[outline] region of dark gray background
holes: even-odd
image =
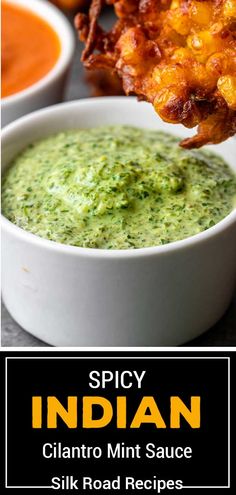
[[[210,330],[202,336],[188,344],[192,346],[236,346],[236,292],[234,298],[234,299],[229,309],[223,318]],[[11,346],[22,347],[27,346],[31,347],[44,346],[48,344],[46,344],[33,337],[25,331],[13,320],[3,304],[2,307],[2,346]],[[85,77],[82,65],[80,61],[81,48],[81,44],[78,42],[76,54],[66,94],[66,100],[70,100],[87,97],[91,95],[91,88],[89,88],[85,81]],[[111,23],[111,17],[107,11],[104,18],[104,24],[107,25]]]

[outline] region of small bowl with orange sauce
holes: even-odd
[[[31,2],[27,0],[3,0],[1,4],[2,22],[2,87],[1,92],[2,126],[6,125],[18,118],[33,111],[62,101],[75,49],[75,35],[69,22],[63,14],[54,6],[44,0],[35,0]]]

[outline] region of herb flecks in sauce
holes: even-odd
[[[4,215],[14,223],[24,229],[45,238],[62,243],[83,247],[115,249],[127,249],[161,245],[189,237],[207,229],[223,219],[234,207],[236,191],[236,180],[234,174],[220,157],[207,151],[183,151],[178,145],[178,139],[164,133],[123,126],[115,126],[63,132],[31,145],[16,158],[6,173],[3,182],[2,206]]]

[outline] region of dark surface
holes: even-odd
[[[218,324],[216,326],[202,336],[188,344],[194,346],[236,346],[236,293],[234,299],[234,300],[228,311]],[[48,344],[46,344],[33,337],[22,329],[11,317],[3,304],[2,311],[2,346],[6,346],[23,347],[27,346],[31,347],[44,346]],[[66,95],[66,100],[73,100],[90,96],[90,89],[85,81],[85,76],[83,68],[80,62],[81,45],[78,42],[78,46]],[[110,17],[107,13],[105,16],[105,24],[110,21]]]

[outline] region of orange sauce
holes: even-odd
[[[49,24],[29,10],[23,8],[3,1],[1,6],[2,14],[2,87],[1,96],[4,97],[17,93],[29,87],[40,80],[51,70],[58,60],[61,48],[59,37]]]

